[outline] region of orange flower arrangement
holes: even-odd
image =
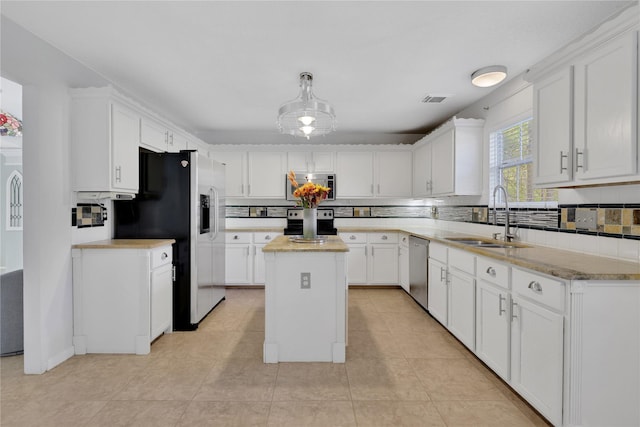
[[[293,194],[294,197],[298,198],[297,205],[306,208],[316,208],[320,202],[326,199],[330,190],[330,189],[319,184],[315,184],[311,181],[307,182],[300,186],[296,180],[296,176],[294,172],[290,171],[287,176],[287,177],[294,188],[296,188]]]

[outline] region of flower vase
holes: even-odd
[[[303,239],[308,240],[312,240],[317,238],[317,208],[303,208]]]

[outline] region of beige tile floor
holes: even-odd
[[[196,332],[178,332],[160,337],[152,346],[151,355],[90,355],[73,357],[51,371],[38,376],[22,374],[22,356],[1,358],[1,426],[18,426],[384,426],[517,426],[548,425],[543,420],[444,329],[416,305],[406,293],[397,289],[350,289],[349,294],[349,341],[346,364],[316,363],[284,363],[267,365],[262,363],[262,345],[264,334],[264,292],[260,289],[228,289],[226,300],[209,315]]]

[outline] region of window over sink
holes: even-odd
[[[489,194],[493,195],[493,189],[498,185],[504,186],[508,194],[508,201],[511,206],[551,207],[557,205],[558,193],[556,189],[550,189],[534,188],[533,181],[533,164],[532,141],[532,116],[489,132],[490,174],[489,178],[490,190]],[[496,204],[504,204],[502,192],[497,192],[496,197]],[[488,203],[493,204],[493,196]]]

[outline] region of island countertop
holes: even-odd
[[[282,235],[277,237],[263,248],[263,252],[346,252],[350,251],[348,247],[339,236],[323,236],[328,239],[322,243],[300,243],[292,241],[289,236]]]
[[[72,248],[77,249],[151,249],[168,245],[175,243],[175,239],[107,239],[105,240],[95,241],[73,245]]]

